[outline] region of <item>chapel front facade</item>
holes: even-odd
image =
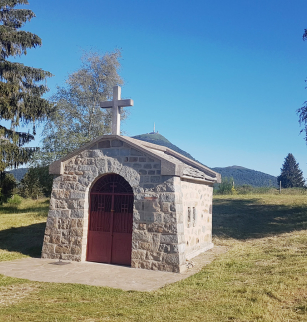
[[[174,151],[165,147],[118,135],[109,135],[100,137],[62,159],[51,164],[50,173],[55,175],[44,239],[42,258],[47,258],[77,261],[90,261],[114,264],[127,265],[132,267],[173,272],[183,272],[186,268],[186,261],[213,247],[212,240],[212,200],[213,184],[220,181],[220,175],[201,164],[189,159]]]

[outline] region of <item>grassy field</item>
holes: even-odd
[[[213,218],[214,244],[230,246],[228,252],[222,255],[209,265],[205,266],[199,273],[185,280],[168,286],[154,292],[146,293],[132,291],[128,292],[107,288],[70,284],[40,283],[0,276],[0,321],[286,321],[307,321],[307,196],[303,195],[253,195],[218,196],[214,197]],[[48,205],[47,200],[32,202],[27,200],[17,209],[6,206],[0,207],[0,260],[8,260],[28,256],[39,256],[41,247]]]

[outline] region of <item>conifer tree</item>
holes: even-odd
[[[46,85],[41,84],[41,81],[53,75],[51,73],[38,68],[29,67],[17,62],[11,62],[7,60],[10,57],[15,57],[27,54],[27,50],[41,45],[41,39],[36,35],[20,29],[24,24],[32,19],[35,15],[31,10],[25,9],[16,9],[16,5],[24,5],[28,4],[28,0],[0,0],[0,105],[0,134],[0,173],[4,171],[7,167],[16,167],[28,161],[30,157],[36,149],[23,147],[27,143],[34,139],[35,131],[35,123],[45,120],[51,110],[51,106],[49,102],[41,97],[48,89]],[[17,126],[33,123],[33,134],[25,133],[16,131]],[[11,127],[7,127],[7,122],[2,121],[9,121]]]
[[[303,187],[305,182],[302,171],[299,169],[299,165],[296,161],[294,157],[290,152],[285,159],[285,160],[281,169],[281,175],[277,177],[278,185],[281,180],[281,186],[284,188],[299,187]]]

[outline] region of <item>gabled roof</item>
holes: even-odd
[[[68,160],[91,147],[95,144],[101,141],[114,139],[122,141],[128,145],[161,161],[161,175],[172,175],[179,176],[183,179],[211,183],[217,183],[221,182],[221,175],[207,167],[180,154],[166,147],[139,140],[124,136],[112,135],[104,135],[88,143],[59,160],[52,163],[49,168],[50,174],[63,174],[63,164]]]

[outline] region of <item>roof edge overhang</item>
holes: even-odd
[[[64,157],[50,164],[49,169],[49,173],[59,175],[64,174],[64,163],[70,159],[104,139],[115,139],[120,140],[128,144],[134,148],[139,150],[161,161],[161,175],[172,175],[176,176],[183,177],[183,168],[181,164],[168,160],[161,155],[153,152],[149,149],[160,151],[175,157],[181,161],[196,168],[212,177],[215,179],[213,183],[217,182],[217,183],[221,182],[221,175],[218,173],[213,171],[207,167],[180,154],[168,148],[154,144],[124,136],[114,135],[104,135],[99,137],[84,145],[78,149],[70,153]],[[193,177],[185,177],[193,180]]]

